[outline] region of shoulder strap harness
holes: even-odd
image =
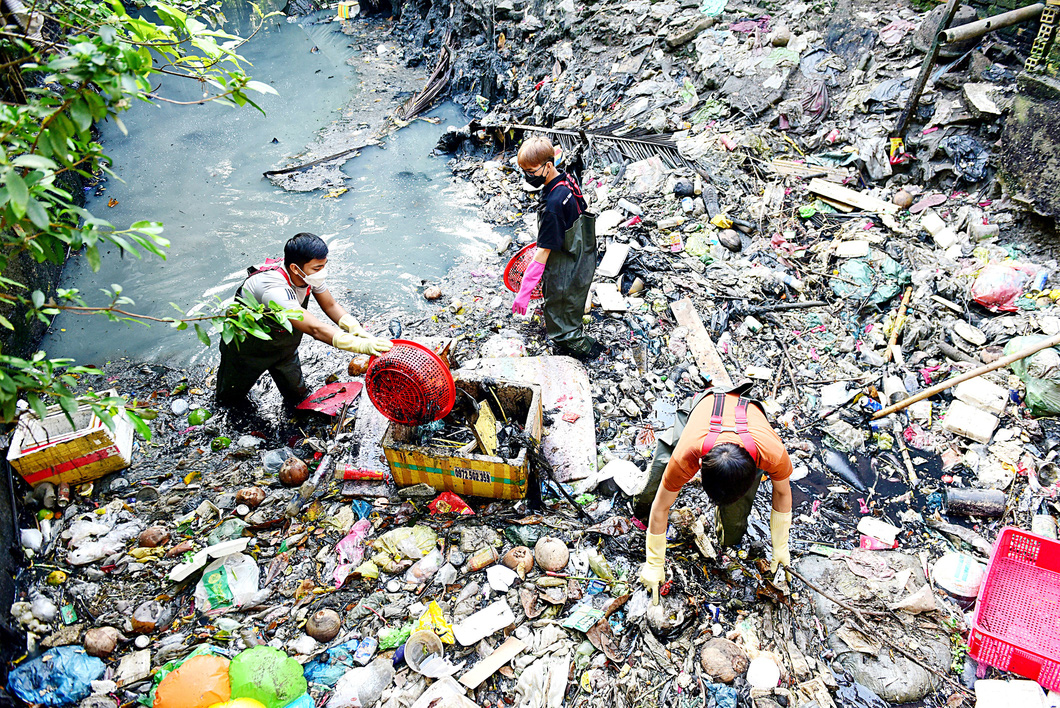
[[[709,431],[703,443],[702,452],[704,456],[714,447],[719,436],[723,432],[734,432],[738,435],[745,450],[749,453],[757,465],[758,462],[758,450],[748,426],[747,410],[750,400],[740,395],[735,412],[735,426],[722,426],[725,401],[725,393],[714,393],[714,402]]]

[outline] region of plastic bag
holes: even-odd
[[[391,660],[383,658],[373,661],[369,666],[352,669],[341,678],[327,704],[327,708],[370,708],[378,702],[383,692],[392,681],[395,673]]]
[[[188,659],[162,679],[154,693],[153,704],[154,708],[208,708],[216,703],[227,701],[231,698],[229,675],[229,662],[226,658],[209,654],[202,654]]]
[[[982,268],[972,286],[971,293],[974,300],[993,312],[1005,311],[1009,312],[1017,310],[1016,301],[1023,291],[1027,283],[1037,274],[1038,267],[1030,264],[1014,263],[991,263]]]
[[[388,650],[404,644],[412,633],[414,623],[410,621],[404,626],[397,628],[388,627],[380,631],[378,637],[379,642],[378,647],[381,650]]]
[[[335,548],[337,556],[340,561],[333,574],[336,589],[341,588],[353,569],[362,563],[364,555],[363,542],[371,528],[371,523],[365,518],[355,523],[349,533],[337,543]]]
[[[455,642],[452,625],[446,621],[442,609],[433,599],[428,605],[427,609],[419,618],[413,629],[414,632],[421,631],[432,631],[443,643],[452,644]]]
[[[988,150],[976,139],[968,135],[951,135],[940,141],[939,146],[954,163],[954,172],[968,183],[976,183],[984,178],[989,156]]]
[[[374,548],[397,559],[408,558],[416,560],[421,558],[437,546],[437,534],[429,527],[418,525],[413,527],[398,528],[388,532],[373,542]]]
[[[88,656],[81,646],[63,646],[48,651],[36,658],[22,664],[9,673],[7,689],[27,704],[57,706],[76,703],[91,694],[91,682],[101,678],[107,666],[98,658]]]
[[[1029,357],[1013,363],[1011,367],[1013,371],[1026,386],[1025,402],[1032,416],[1047,416],[1060,414],[1060,350],[1054,347],[1042,350]],[[1010,340],[1003,351],[1006,356],[1027,348],[1046,338],[1042,336],[1022,336]]]
[[[264,452],[262,456],[262,463],[266,472],[273,475],[277,474],[285,461],[289,458],[296,457],[295,451],[288,447],[284,447]]]
[[[839,274],[844,280],[831,280],[830,285],[837,296],[858,301],[868,298],[869,304],[882,304],[893,298],[903,288],[911,282],[910,274],[896,261],[885,254],[873,252],[867,259],[849,259],[840,266]],[[844,281],[855,281],[856,286]]]
[[[355,666],[354,655],[359,644],[359,639],[353,639],[328,649],[307,663],[304,668],[304,675],[309,683],[320,684],[329,687],[334,686],[342,676]]]
[[[232,660],[229,670],[233,698],[251,698],[260,702],[267,708],[283,708],[307,692],[308,686],[301,665],[281,650],[265,645],[259,645],[243,651]]]
[[[147,696],[149,705],[153,705],[156,691],[161,682],[167,676],[189,660],[197,656],[208,655],[220,655],[221,649],[208,644],[200,644],[191,652],[186,656],[182,658],[169,661],[155,671],[153,675],[153,685]],[[183,644],[183,639],[178,643]],[[170,635],[178,637],[181,635]]]
[[[474,515],[474,511],[457,495],[447,491],[442,493],[428,504],[428,507],[433,514],[443,514],[454,513],[464,515]]]
[[[428,583],[434,576],[443,563],[443,558],[440,550],[436,548],[435,549],[412,565],[407,571],[404,577],[406,583],[418,585]]]
[[[195,598],[198,608],[203,612],[222,607],[241,606],[251,600],[258,591],[259,569],[256,561],[252,557],[242,554],[231,554],[215,561],[206,567],[195,589]]]

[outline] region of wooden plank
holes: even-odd
[[[671,304],[671,309],[679,325],[686,327],[690,331],[687,340],[691,351],[701,371],[711,376],[712,385],[730,387],[734,384],[731,379],[692,302],[688,297]]]
[[[802,178],[811,177],[820,177],[829,181],[841,184],[850,175],[849,171],[826,166],[810,165],[790,160],[777,158],[771,161],[770,165],[776,173],[782,176],[794,176]]]
[[[898,209],[897,205],[879,199],[874,197],[862,194],[856,191],[815,177],[810,181],[809,188],[812,192],[866,211],[882,213],[896,213]]]
[[[469,689],[474,689],[526,648],[526,643],[511,635],[507,640],[490,655],[476,664],[473,668],[466,672],[459,678],[459,682]]]
[[[843,213],[849,213],[855,209],[851,206],[830,198],[818,195],[818,199]]]

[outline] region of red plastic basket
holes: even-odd
[[[537,244],[531,243],[518,252],[509,262],[506,266],[503,279],[505,285],[511,292],[518,293],[526,269],[535,256]],[[531,293],[531,300],[543,299],[543,294],[539,283]]]
[[[447,416],[455,403],[455,384],[449,369],[439,356],[430,349],[412,341],[395,339],[391,350],[372,359],[365,374],[365,388],[372,403],[389,420],[403,425],[416,426],[435,421]]]
[[[1007,527],[1001,531],[979,593],[969,640],[969,654],[978,661],[1034,680],[1048,690],[1060,690],[1060,542],[1032,534],[1013,527]]]

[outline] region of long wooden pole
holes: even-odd
[[[871,419],[875,420],[897,412],[916,402],[934,395],[950,388],[964,381],[975,378],[1030,356],[1044,349],[1055,346],[1060,345],[1060,333],[1011,355],[1003,357],[992,363],[978,368],[956,377],[940,383],[907,398],[874,414]]]

